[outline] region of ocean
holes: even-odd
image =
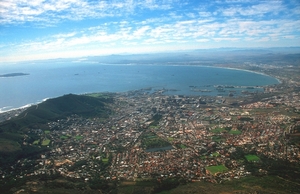
[[[53,65],[49,64],[13,65],[0,65],[0,75],[11,73],[29,73],[25,76],[5,77],[0,77],[0,112],[1,112],[31,104],[38,103],[48,98],[57,97],[68,93],[79,94],[97,92],[123,92],[152,87],[152,91],[162,89],[168,89],[165,95],[210,95],[215,96],[219,95],[228,96],[229,92],[235,95],[242,95],[246,91],[252,92],[263,91],[259,86],[278,84],[278,80],[269,76],[252,72],[233,69],[198,66],[157,65],[106,64],[80,62],[82,63],[64,64],[57,64]]]

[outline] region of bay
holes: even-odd
[[[164,94],[171,95],[175,94],[188,95],[210,95],[214,96],[219,95],[228,95],[228,90],[221,92],[215,89],[217,85],[228,86],[241,86],[242,88],[234,88],[236,95],[242,95],[241,91],[250,89],[245,86],[256,86],[249,91],[253,92],[258,91],[263,91],[262,88],[256,87],[277,84],[279,83],[277,79],[269,76],[252,72],[233,69],[207,67],[201,66],[196,66],[154,65],[111,64],[83,63],[47,65],[0,66],[0,74],[15,73],[25,73],[30,75],[11,77],[0,77],[0,111],[16,108],[29,104],[41,102],[43,99],[55,97],[70,93],[77,94],[96,92],[123,92],[151,87],[152,91],[162,89],[170,89]]]

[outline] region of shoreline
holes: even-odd
[[[166,66],[182,66],[199,67],[216,68],[227,69],[239,71],[243,71],[252,73],[261,75],[269,77],[276,79],[278,83],[276,84],[281,84],[282,82],[279,78],[275,77],[272,76],[265,73],[255,71],[251,70],[236,68],[230,67],[216,66],[200,65],[194,64],[196,65],[187,64],[185,65],[177,64],[175,65],[163,65]],[[150,65],[158,65],[156,64],[147,64]]]
[[[26,109],[35,104],[32,103],[31,104],[27,104],[23,106],[15,108],[16,107],[10,108],[12,109],[5,110],[6,107],[4,107],[0,108],[0,114],[7,113],[11,111],[15,111],[21,109]]]
[[[200,65],[198,66],[207,67],[217,68],[228,69],[240,71],[243,71],[257,74],[273,78],[277,80],[279,85],[280,84],[283,82],[279,79],[280,78],[274,77],[272,76],[264,73],[250,70],[244,69],[235,68],[231,67],[227,67],[213,66],[204,66]]]
[[[275,84],[280,84],[283,82],[280,79],[264,73],[250,70],[237,68],[227,67],[214,66],[200,65],[194,65],[188,64],[184,65],[180,64],[161,64],[158,66],[181,66],[200,67],[215,68],[226,69],[239,71],[243,71],[257,74],[273,78],[279,82]],[[0,114],[7,113],[13,111],[19,110],[21,109],[25,109],[33,105],[35,105],[43,102],[47,100],[47,99],[56,98],[54,97],[48,97],[33,103],[29,103],[19,107],[14,107],[10,106],[0,107]],[[131,63],[132,64],[117,64],[120,65],[136,65]],[[145,65],[154,65],[156,66],[158,64],[142,64]],[[83,93],[81,93],[77,95],[87,94],[87,92]],[[268,86],[270,85],[262,85],[262,87]],[[13,107],[10,109],[8,109],[8,107]],[[128,91],[122,91],[125,92],[129,92],[130,90]],[[111,64],[107,64],[105,65],[109,65]],[[270,84],[273,85],[275,85],[274,84]],[[101,93],[101,91],[98,92]],[[135,89],[138,90],[140,89]],[[66,94],[61,94],[64,95]],[[203,95],[198,95],[201,96]],[[58,97],[57,95],[56,97]]]
[[[30,107],[34,105],[40,104],[41,103],[49,99],[54,98],[56,97],[50,97],[52,98],[47,97],[49,98],[44,98],[44,99],[35,103],[31,103],[18,107],[15,108],[14,106],[13,108],[6,110],[2,110],[8,107],[4,107],[0,108],[0,114],[7,113],[13,111],[15,111],[23,109],[25,110]]]

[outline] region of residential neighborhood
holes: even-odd
[[[217,183],[227,180],[236,179],[252,174],[245,167],[245,162],[259,163],[261,156],[275,160],[279,159],[288,161],[292,163],[298,163],[300,158],[299,147],[289,142],[300,126],[300,122],[297,116],[300,105],[300,98],[299,93],[282,94],[251,103],[236,106],[232,106],[225,97],[194,96],[166,96],[160,90],[150,94],[144,89],[140,90],[114,94],[114,102],[109,105],[113,112],[108,119],[94,118],[84,118],[77,115],[73,115],[67,118],[47,123],[50,130],[32,129],[27,133],[35,134],[37,138],[32,144],[42,147],[47,147],[51,150],[40,155],[40,159],[33,161],[29,159],[22,159],[11,166],[11,174],[16,168],[20,172],[16,179],[44,174],[48,176],[58,174],[65,177],[80,179],[87,181],[96,175],[108,180],[126,180],[131,181],[179,177],[189,181],[207,181]],[[259,173],[268,174],[268,169],[259,169]],[[24,167],[28,165],[36,165],[30,170]],[[1,172],[1,178],[5,178],[7,172]],[[28,140],[25,135],[23,144],[28,144]],[[241,157],[237,157],[240,152],[247,153]],[[213,168],[221,168],[214,172]]]

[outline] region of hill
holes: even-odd
[[[54,120],[65,118],[73,114],[76,114],[80,116],[87,117],[95,116],[100,117],[107,117],[110,110],[106,108],[105,104],[112,102],[112,98],[108,97],[95,97],[80,95],[69,94],[63,96],[51,99],[36,105],[31,106],[17,117],[5,122],[0,123],[0,132],[19,132],[29,128],[46,128],[45,124],[50,121],[56,121]]]
[[[63,96],[47,100],[39,104],[30,107],[18,116],[7,121],[0,123],[0,165],[2,166],[23,157],[33,156],[48,148],[42,148],[24,144],[24,138],[30,138],[31,134],[26,133],[31,129],[41,129],[43,130],[48,129],[47,123],[53,121],[59,120],[75,114],[86,118],[95,117],[107,118],[111,111],[110,110],[107,105],[112,102],[112,95],[100,95],[96,97],[90,96],[69,94]]]

